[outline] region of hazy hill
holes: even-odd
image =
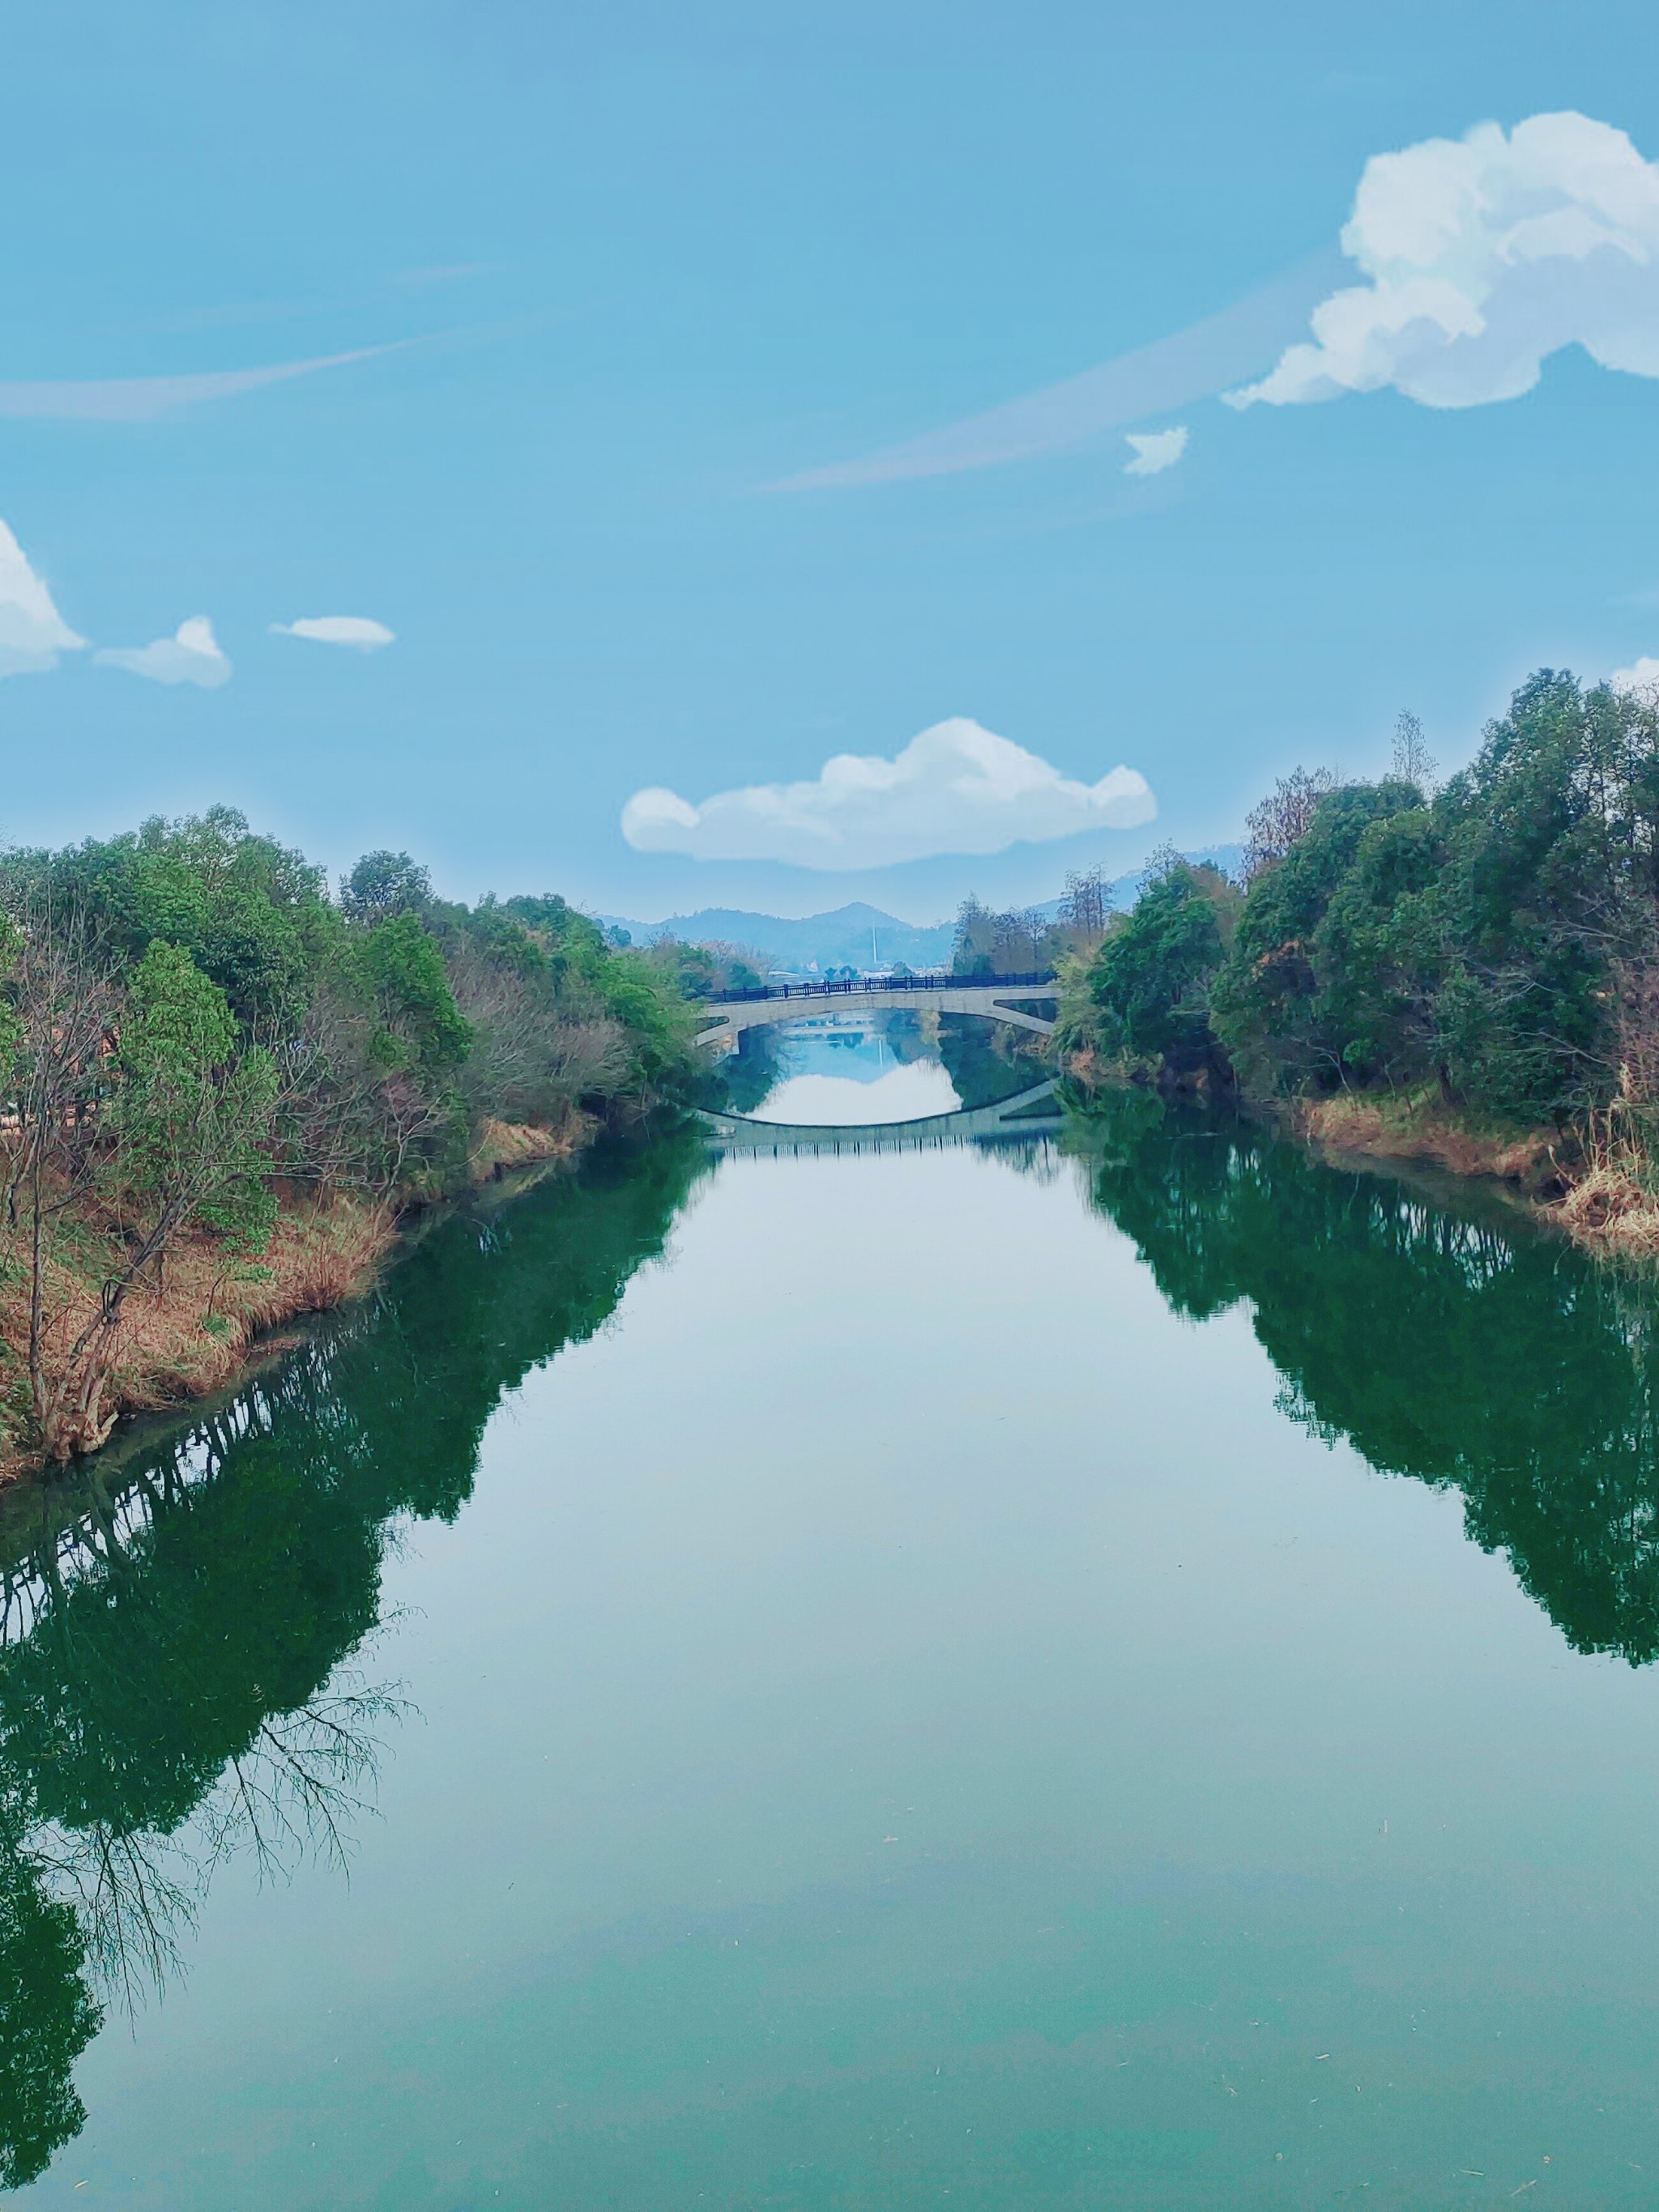
[[[750,946],[772,955],[773,964],[791,968],[883,965],[900,958],[915,968],[949,960],[954,928],[949,921],[929,926],[914,926],[860,901],[821,915],[792,920],[738,909],[707,908],[651,925],[608,915],[598,917],[605,925],[627,930],[635,943],[646,944],[667,936],[693,944],[722,942]]]
[[[707,908],[651,924],[607,914],[597,917],[606,927],[626,931],[635,944],[648,944],[666,937],[693,944],[728,943],[751,947],[770,956],[772,965],[797,969],[847,965],[865,969],[901,960],[915,968],[949,962],[954,935],[953,921],[946,919],[932,925],[910,924],[864,902],[855,902],[826,913],[793,920],[741,909]],[[1235,874],[1242,860],[1242,847],[1231,844],[1200,848],[1184,856],[1192,861],[1206,861]],[[1143,877],[1140,871],[1117,878],[1108,886],[1114,908],[1133,905]],[[1057,896],[1037,909],[1051,915],[1062,902]]]

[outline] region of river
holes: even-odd
[[[1652,1292],[1602,1273],[1482,1194],[1328,1164],[1242,1124],[1172,1115],[1133,1093],[1024,1133],[921,1150],[720,1151],[695,1130],[591,1160],[437,1224],[368,1302],[309,1336],[226,1405],[0,1505],[0,2157],[20,2206],[176,2212],[656,2212],[698,2205],[830,2212],[1327,2206],[1650,2206],[1659,2184],[1659,1432]],[[815,1122],[878,1121],[831,1083],[930,1114],[1029,1079],[976,1030],[906,1017],[877,1040],[775,1036],[734,1078],[751,1112],[807,1080]]]

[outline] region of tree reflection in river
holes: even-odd
[[[273,1875],[312,1848],[343,1855],[352,1819],[373,1785],[378,1731],[398,1711],[397,1692],[352,1669],[380,1619],[380,1571],[391,1527],[400,1516],[453,1517],[470,1493],[483,1425],[503,1394],[562,1346],[599,1328],[639,1266],[656,1256],[705,1159],[689,1133],[550,1178],[507,1210],[468,1212],[441,1222],[394,1271],[380,1296],[315,1338],[182,1438],[9,1499],[0,1611],[9,1638],[0,1654],[0,2186],[33,2179],[85,2121],[70,2069],[102,2021],[94,1982],[130,2002],[169,1971],[211,1869],[228,1851],[249,1849]]]
[[[1506,1553],[1522,1584],[1578,1651],[1614,1653],[1639,1666],[1659,1657],[1659,1449],[1652,1289],[1600,1269],[1487,1194],[1335,1166],[1243,1122],[1167,1111],[1147,1092],[1121,1091],[1073,1118],[1071,1135],[1092,1202],[1133,1240],[1173,1310],[1200,1320],[1248,1300],[1256,1335],[1285,1380],[1281,1404],[1291,1419],[1328,1440],[1347,1438],[1375,1468],[1462,1491],[1468,1534],[1486,1550]]]
[[[304,1345],[179,1439],[106,1458],[78,1479],[15,1494],[0,1516],[0,2185],[27,2182],[84,2121],[70,2072],[101,2020],[96,1988],[125,1997],[167,1971],[214,1865],[236,1850],[279,1874],[308,1850],[343,1852],[398,1696],[369,1669],[388,1543],[400,1516],[454,1518],[471,1492],[483,1429],[502,1395],[564,1345],[593,1334],[665,1237],[705,1163],[690,1134],[548,1181],[507,1208],[460,1214],[438,1224],[390,1276],[382,1295]],[[1474,1194],[1333,1167],[1247,1126],[1169,1113],[1146,1094],[1120,1093],[1073,1119],[1066,1139],[1090,1200],[1134,1241],[1172,1309],[1200,1320],[1247,1302],[1293,1419],[1328,1439],[1347,1438],[1376,1468],[1461,1492],[1471,1536],[1509,1555],[1523,1585],[1576,1647],[1646,1663],[1659,1656],[1658,1467],[1650,1297]],[[1060,1156],[1044,1138],[991,1150],[989,1160],[1046,1178]]]

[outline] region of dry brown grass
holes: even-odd
[[[1659,1199],[1623,1164],[1606,1159],[1590,1165],[1575,1182],[1565,1198],[1548,1212],[1576,1242],[1603,1256],[1644,1261],[1659,1260]]]
[[[326,1311],[366,1290],[399,1236],[396,1206],[341,1195],[325,1202],[286,1194],[268,1252],[254,1265],[238,1264],[210,1236],[197,1236],[169,1253],[160,1280],[137,1284],[125,1303],[106,1401],[125,1414],[156,1410],[222,1389],[244,1370],[256,1341],[300,1315]],[[101,1283],[118,1267],[116,1245],[106,1224],[83,1218],[68,1225],[46,1276],[46,1366],[58,1364],[95,1310]],[[23,1437],[29,1295],[25,1273],[15,1268],[0,1278],[0,1388],[10,1407],[11,1433],[0,1432],[0,1484],[40,1464],[41,1454]],[[483,1182],[498,1170],[568,1158],[592,1132],[586,1117],[575,1114],[558,1129],[486,1121],[470,1166],[474,1181]]]
[[[1107,1057],[1091,1045],[1062,1055],[1061,1072],[1085,1091],[1150,1087],[1157,1074],[1156,1062],[1124,1052]]]
[[[1495,1177],[1537,1193],[1559,1179],[1553,1133],[1544,1128],[1521,1129],[1444,1104],[1437,1097],[1421,1093],[1370,1094],[1349,1092],[1322,1099],[1298,1099],[1291,1112],[1297,1132],[1327,1147],[1378,1158],[1431,1162],[1462,1176]]]
[[[470,1177],[477,1184],[488,1180],[498,1170],[569,1158],[586,1140],[593,1127],[586,1117],[577,1113],[558,1128],[550,1129],[533,1125],[507,1123],[487,1117],[469,1161]]]
[[[255,1338],[300,1314],[325,1310],[367,1288],[397,1235],[390,1210],[344,1198],[294,1208],[281,1217],[269,1250],[255,1267],[232,1263],[216,1240],[198,1237],[170,1254],[161,1282],[137,1285],[125,1304],[107,1397],[124,1413],[153,1410],[222,1389],[240,1372]],[[97,1305],[101,1238],[89,1229],[71,1265],[61,1261],[51,1269],[46,1287],[50,1321],[46,1349],[47,1366],[60,1360]],[[27,1334],[27,1285],[15,1277],[0,1292],[0,1352],[9,1382],[21,1382]],[[39,1462],[26,1441],[9,1437],[0,1449],[0,1481]]]

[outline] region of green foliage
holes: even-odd
[[[1176,1066],[1195,1066],[1209,1055],[1208,995],[1234,927],[1239,897],[1221,875],[1170,858],[1147,884],[1132,913],[1105,937],[1089,973],[1089,992],[1100,1017],[1099,1042],[1107,1053],[1122,1051]]]
[[[602,970],[610,950],[600,926],[555,893],[533,896],[519,895],[503,902],[502,911],[526,928],[546,951],[556,978],[562,980],[567,975],[594,979]]]
[[[629,950],[610,952],[597,980],[597,996],[606,1014],[629,1034],[640,1099],[647,1105],[689,1096],[700,1074],[695,1057],[696,1019],[670,977],[645,954]]]
[[[276,1218],[264,1147],[277,1089],[276,1066],[268,1052],[242,1046],[223,991],[179,947],[156,940],[132,973],[120,1040],[120,1083],[115,1095],[116,1153],[111,1167],[125,1188],[147,1197],[163,1225],[178,1231],[195,1220],[216,1232],[234,1252],[263,1252]]]
[[[660,939],[641,955],[652,968],[666,975],[681,998],[704,1000],[724,990],[760,990],[764,981],[758,954],[752,958],[738,946],[723,944],[693,945],[670,939]]]
[[[53,916],[80,915],[120,961],[137,960],[155,938],[182,947],[222,989],[239,1021],[268,1029],[293,1024],[309,994],[309,975],[334,918],[323,894],[321,872],[270,839],[254,835],[240,812],[222,807],[171,824],[155,817],[136,832],[53,854],[13,852],[0,865],[0,900],[15,913],[27,911],[49,927]]]
[[[1420,729],[1407,716],[1395,739],[1396,772],[1377,782],[1346,782],[1297,771],[1252,814],[1254,862],[1242,911],[1212,902],[1212,920],[1171,868],[1151,883],[1129,921],[1109,933],[1088,976],[1097,1019],[1093,1038],[1074,987],[1066,1003],[1066,1036],[1174,1065],[1206,1049],[1225,1056],[1252,1086],[1297,1090],[1437,1085],[1443,1096],[1510,1121],[1579,1120],[1619,1097],[1644,1110],[1659,1080],[1659,1034],[1649,1036],[1659,968],[1659,714],[1653,704],[1546,669],[1517,690],[1508,715],[1489,726],[1475,762],[1431,797],[1424,787],[1431,769]]]
[[[234,1266],[264,1251],[276,1220],[278,1179],[325,1190],[351,1185],[395,1202],[452,1189],[465,1177],[476,1136],[490,1116],[562,1128],[574,1118],[623,1120],[696,1087],[694,1028],[674,971],[610,949],[597,925],[555,896],[468,908],[434,900],[425,872],[403,854],[372,853],[350,872],[338,908],[328,902],[319,872],[225,809],[63,851],[0,853],[0,1065],[9,1108],[0,1188],[29,1275],[23,1365],[35,1447],[62,1461],[102,1443],[118,1410],[107,1398],[124,1304],[139,1280],[164,1291],[170,1252],[204,1232]],[[95,1310],[76,1319],[50,1282],[64,1268],[96,1293]]]
[[[439,946],[416,915],[404,910],[379,921],[352,939],[349,966],[379,1024],[371,1048],[376,1065],[387,1073],[414,1067],[427,1076],[442,1079],[464,1062],[471,1043],[471,1029],[458,1008]]]
[[[432,896],[429,872],[404,853],[378,850],[361,858],[341,884],[340,906],[348,919],[359,923],[374,923],[396,915],[422,912],[429,902]]]
[[[1281,1081],[1337,1077],[1347,1048],[1385,1020],[1382,1003],[1392,984],[1389,934],[1394,899],[1413,878],[1413,847],[1395,825],[1395,817],[1421,806],[1414,787],[1393,781],[1334,787],[1316,802],[1308,827],[1286,853],[1253,877],[1226,964],[1212,991],[1214,1028],[1234,1058],[1254,1069],[1266,1064]]]

